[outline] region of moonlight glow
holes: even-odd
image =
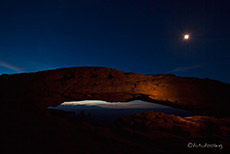
[[[189,34],[185,34],[184,36],[184,40],[188,40],[190,37],[190,35]]]

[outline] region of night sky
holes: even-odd
[[[18,0],[0,0],[0,74],[8,74],[26,72],[31,72],[65,67],[96,66],[108,67],[117,69],[128,72],[135,72],[145,74],[175,74],[179,76],[186,76],[204,78],[208,78],[230,83],[230,1],[216,0],[124,0],[52,0],[32,0],[28,1]],[[191,39],[187,40],[183,39],[184,34],[190,34]]]

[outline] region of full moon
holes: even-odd
[[[184,37],[185,40],[187,40],[191,37],[190,36],[189,34],[185,34]]]

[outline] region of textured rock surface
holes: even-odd
[[[216,148],[195,148],[197,153],[202,149],[204,153],[222,153],[229,150],[230,144],[229,140],[230,136],[230,118],[221,118],[219,119],[214,117],[202,116],[182,117],[173,115],[168,115],[163,113],[159,113],[152,111],[142,113],[138,113],[134,115],[126,116],[121,118],[114,123],[114,128],[119,130],[125,134],[132,136],[138,136],[139,140],[139,143],[148,141],[146,142],[156,149],[159,149],[163,152],[166,153],[170,151],[174,153],[179,153],[184,150],[184,153],[188,153],[193,151],[191,149],[187,147],[187,143],[194,143],[198,144],[200,143],[204,145],[205,143],[210,144],[216,144]],[[162,148],[157,148],[156,145],[163,146]],[[163,148],[166,144],[167,148]]]
[[[116,121],[116,125],[121,125],[117,128],[122,128],[135,130],[147,135],[150,137],[151,134],[156,136],[156,131],[159,133],[158,136],[168,136],[165,134],[171,134],[171,136],[178,137],[185,140],[190,139],[190,141],[198,140],[207,142],[213,140],[224,143],[230,145],[228,138],[230,138],[230,128],[229,126],[230,122],[230,118],[220,118],[220,119],[212,117],[204,116],[200,116],[182,117],[173,115],[169,115],[164,113],[158,112],[151,111],[143,113],[136,113],[138,114],[123,117]]]
[[[80,68],[67,68],[34,73],[10,75],[4,75],[0,76],[0,112],[1,116],[0,141],[8,151],[7,153],[19,152],[24,153],[24,149],[28,153],[155,153],[189,153],[197,152],[197,149],[192,150],[187,147],[187,142],[205,143],[203,142],[223,144],[224,151],[209,149],[201,152],[208,153],[224,152],[229,153],[229,128],[230,124],[229,119],[229,85],[221,82],[206,79],[186,78],[177,77],[172,75],[144,75],[133,73],[125,73],[114,69],[94,67],[82,67]],[[55,106],[60,104],[65,101],[83,100],[86,99],[97,99],[109,101],[125,101],[135,99],[140,99],[159,103],[186,109],[198,114],[216,116],[220,116],[223,118],[218,118],[203,116],[196,116],[183,118],[172,115],[167,115],[162,113],[150,112],[122,118],[109,127],[98,126],[88,122],[77,121],[73,119],[66,119],[65,117],[51,114],[47,109],[48,106]]]
[[[95,67],[81,67],[79,68],[67,68],[34,73],[11,75],[6,75],[0,76],[0,94],[1,108],[15,107],[19,110],[24,110],[31,109],[30,105],[35,109],[40,109],[45,110],[49,106],[55,106],[60,104],[65,101],[89,99],[97,99],[111,101],[125,101],[135,99],[139,99],[151,101],[157,100],[160,103],[185,109],[202,115],[227,116],[230,114],[229,109],[230,86],[224,83],[212,80],[204,79],[178,77],[171,75],[143,75],[135,73],[126,73],[114,69]]]

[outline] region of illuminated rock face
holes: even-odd
[[[44,153],[47,149],[54,150],[60,153],[93,153],[101,153],[102,146],[104,153],[111,153],[111,149],[116,153],[169,153],[176,150],[174,153],[188,153],[187,142],[202,143],[220,143],[229,148],[229,132],[229,85],[217,81],[202,79],[177,77],[172,75],[144,75],[133,73],[125,73],[114,69],[94,67],[82,67],[80,68],[68,68],[32,73],[12,75],[4,75],[0,76],[0,103],[1,129],[1,143],[8,149],[15,150],[14,154],[19,150],[11,147],[26,147],[30,153],[36,149],[37,153]],[[54,114],[50,114],[48,110],[48,106],[56,106],[66,101],[89,100],[102,100],[116,102],[123,102],[136,99],[155,102],[165,105],[182,108],[195,113],[214,116],[224,116],[224,118],[217,118],[201,116],[194,116],[185,118],[161,113],[150,112],[122,118],[110,127],[103,127],[83,122],[69,120],[62,117],[62,113]],[[45,148],[39,147],[46,144]]]
[[[81,67],[77,68],[68,68],[32,73],[12,75],[4,75],[0,76],[0,100],[4,109],[15,107],[19,112],[33,109],[36,110],[46,110],[48,106],[56,106],[65,101],[86,100],[124,101],[136,99],[140,99],[148,101],[158,101],[158,103],[165,104],[170,106],[177,107],[199,114],[218,116],[228,116],[229,98],[229,94],[230,90],[229,85],[221,82],[206,79],[188,78],[177,77],[173,75],[143,75],[135,73],[127,73],[113,69],[97,67]]]

